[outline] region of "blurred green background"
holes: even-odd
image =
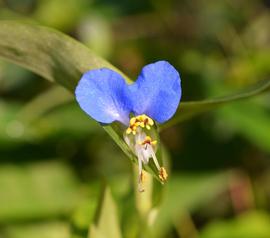
[[[138,196],[134,182],[133,165],[98,124],[85,115],[74,101],[66,100],[67,92],[59,88],[45,96],[54,85],[26,70],[0,59],[0,238],[38,238],[127,237],[148,237],[143,227],[158,216],[154,229],[158,231],[155,237],[208,238],[270,238],[270,95],[266,94],[252,99],[234,103],[162,131],[161,137],[167,149],[170,180],[159,192],[161,185],[154,184],[158,191],[152,193],[153,199],[149,199],[149,192]],[[0,0],[0,19],[18,20],[37,23],[60,30],[82,42],[135,80],[143,65],[162,59],[167,60],[181,72],[183,95],[182,101],[197,100],[224,95],[270,77],[270,0],[225,0],[221,1],[209,0],[176,1],[148,0],[141,1],[107,0]],[[19,118],[30,118],[33,122],[27,128]],[[104,231],[99,235],[92,224]],[[152,207],[161,207],[159,212]]]

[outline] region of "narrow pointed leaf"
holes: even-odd
[[[118,214],[116,204],[113,198],[110,190],[109,187],[106,187],[103,192],[100,202],[98,211],[97,212],[96,222],[90,226],[90,230],[89,237],[98,238],[107,237],[120,238],[122,237],[120,229],[120,225],[118,219]]]

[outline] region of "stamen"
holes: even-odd
[[[143,123],[140,123],[144,125],[142,126],[144,126],[148,129],[152,128],[150,127],[154,125],[154,121],[149,117],[144,114],[140,116],[140,121]]]
[[[146,180],[146,175],[144,171],[142,170],[141,174],[140,175],[140,179],[143,184]]]
[[[148,123],[151,127],[152,126],[154,125],[154,121],[149,117],[148,118]]]
[[[132,132],[134,136],[136,134],[137,126],[137,124],[135,123],[131,125],[127,128],[126,133],[126,134],[130,134]]]
[[[126,130],[126,134],[129,134],[133,131],[132,130],[129,126]]]
[[[142,169],[142,160],[141,156],[142,156],[140,152],[139,151],[137,155],[138,157],[138,165],[139,175],[138,186],[138,190],[139,192],[143,192],[145,191],[143,187],[143,184],[145,180],[145,176]]]
[[[164,167],[160,167],[159,163],[155,154],[155,147],[157,144],[157,140],[153,140],[151,137],[146,135],[145,127],[149,131],[154,124],[154,121],[149,117],[144,114],[130,118],[130,126],[126,129],[126,135],[123,136],[126,142],[132,150],[137,156],[138,160],[138,188],[139,192],[143,192],[144,190],[143,184],[145,180],[145,175],[141,164],[148,164],[150,159],[152,158],[154,163],[156,167],[159,172],[158,176],[161,181],[164,182],[167,180],[168,175]],[[134,136],[129,135],[132,133]]]
[[[152,145],[156,145],[157,143],[157,141],[155,140],[151,140],[153,139],[149,136],[146,136],[144,140],[145,141],[139,142],[138,143],[138,144],[143,145],[149,144]]]
[[[151,146],[150,145],[149,149],[151,153],[153,160],[159,172],[159,177],[163,183],[164,182],[167,180],[168,176],[168,175],[164,167],[160,167],[160,166],[157,159],[155,154]]]
[[[164,167],[161,167],[159,171],[159,177],[163,182],[167,180],[168,176],[168,175]]]
[[[142,122],[140,122],[140,125],[139,123],[140,127],[144,128],[145,126],[146,125]]]
[[[152,140],[151,143],[151,145],[155,146],[157,144],[157,140]]]
[[[137,119],[136,117],[132,117],[130,120],[130,125],[136,124],[134,123],[138,120]]]
[[[156,167],[158,170],[159,172],[161,170],[160,166],[156,157],[155,153],[152,148],[152,146],[150,146],[148,147],[154,162]]]
[[[137,131],[137,127],[145,128],[149,131],[154,124],[154,121],[149,117],[144,114],[143,115],[139,115],[131,118],[130,121],[128,129],[126,131],[127,134],[133,133],[135,135]]]

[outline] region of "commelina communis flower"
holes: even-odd
[[[143,68],[137,80],[131,84],[127,84],[122,76],[113,70],[106,68],[95,69],[84,73],[77,86],[75,92],[76,99],[82,109],[91,117],[97,121],[104,124],[109,124],[116,121],[122,123],[126,128],[124,134],[125,141],[138,159],[139,177],[139,190],[143,190],[142,185],[144,178],[142,164],[147,164],[151,158],[159,172],[159,178],[164,182],[167,178],[167,174],[165,168],[160,166],[155,154],[158,144],[151,131],[156,123],[161,124],[169,120],[175,113],[180,101],[182,92],[180,75],[174,67],[166,61],[160,61],[147,65]]]

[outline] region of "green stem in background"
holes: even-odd
[[[47,113],[51,111],[51,110],[70,102],[74,100],[74,98],[72,94],[64,88],[59,86],[55,86],[40,94],[28,103],[18,112],[17,116],[20,121],[24,124],[29,124],[34,121],[37,120]]]
[[[184,238],[199,238],[199,233],[197,229],[196,228],[191,216],[188,212],[184,213],[184,211],[181,219],[175,219],[174,224],[177,234],[178,232],[179,237]]]

